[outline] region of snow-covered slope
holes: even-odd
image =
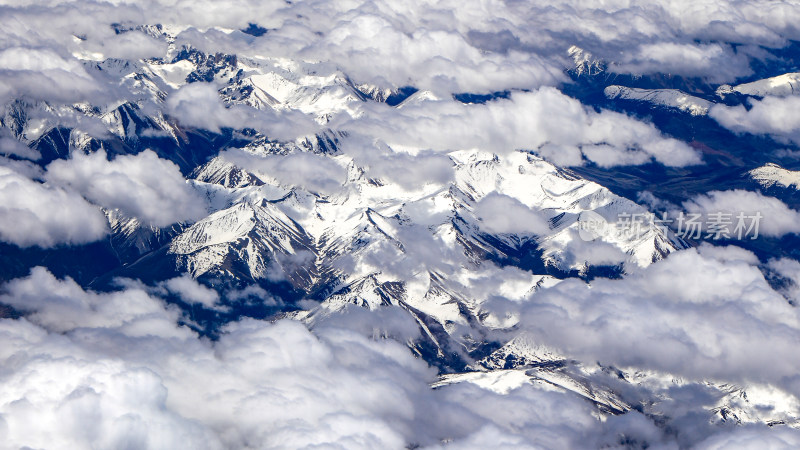
[[[111,231],[111,244],[117,254],[125,260],[134,261],[142,256],[160,248],[168,243],[183,230],[184,226],[180,223],[164,228],[160,228],[144,223],[138,219],[123,216],[118,210],[106,211]]]
[[[269,202],[265,200],[258,203],[243,202],[213,214],[193,225],[174,239],[170,245],[169,252],[178,256],[177,261],[178,267],[196,277],[205,275],[226,276],[237,278],[245,277],[252,280],[261,279],[274,281],[287,280],[297,285],[305,286],[314,281],[312,271],[303,263],[307,260],[314,260],[314,249],[312,241],[302,228]]]
[[[732,93],[736,93],[758,97],[775,96],[783,97],[793,95],[800,95],[800,73],[788,73],[782,75],[733,86],[729,85],[722,85],[717,90],[717,94],[721,97]]]
[[[613,85],[605,88],[604,93],[608,99],[619,99],[640,101],[660,106],[676,109],[689,113],[694,116],[706,115],[713,103],[709,101],[696,97],[675,89],[642,89]]]
[[[199,181],[207,183],[220,185],[229,188],[233,188],[249,186],[257,186],[265,184],[257,176],[242,169],[227,161],[220,157],[216,157],[194,171],[193,178]]]
[[[778,165],[771,163],[748,172],[749,176],[763,186],[767,188],[777,186],[787,188],[794,188],[800,191],[800,171],[793,171],[783,168]]]
[[[365,101],[367,97],[360,91],[343,74],[335,73],[325,76],[306,74],[303,68],[296,65],[292,67],[296,72],[276,67],[266,62],[247,61],[253,66],[240,65],[242,71],[237,76],[237,82],[222,89],[223,100],[231,104],[243,104],[259,109],[269,108],[276,109],[295,109],[315,116],[320,123],[325,123],[329,117],[337,112],[344,111],[357,115],[356,111],[351,105]]]

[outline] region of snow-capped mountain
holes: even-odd
[[[168,58],[142,61],[105,60],[88,66],[122,82],[141,98],[103,109],[86,105],[71,108],[17,103],[7,108],[3,126],[36,149],[44,136],[52,145],[55,158],[103,147],[120,154],[150,147],[192,175],[195,188],[209,199],[209,216],[196,222],[160,229],[114,211],[108,211],[112,245],[124,265],[114,276],[154,276],[151,267],[167,267],[162,276],[185,272],[220,289],[257,282],[268,288],[287,281],[297,294],[320,300],[320,306],[294,315],[310,323],[351,303],[373,309],[385,304],[404,307],[417,321],[429,340],[411,345],[448,370],[463,369],[474,359],[487,358],[486,330],[504,325],[482,322],[485,294],[476,296],[468,272],[512,266],[529,273],[509,287],[509,295],[520,296],[572,275],[591,277],[602,271],[619,274],[648,265],[686,244],[651,223],[633,237],[616,223],[620,215],[644,215],[648,210],[568,171],[562,170],[533,154],[520,151],[505,155],[475,151],[450,153],[455,176],[452,181],[411,190],[384,179],[366,178],[364,170],[336,152],[345,135],[332,130],[294,142],[275,141],[259,135],[231,134],[215,137],[182,126],[151,105],[163,104],[176,89],[193,82],[212,81],[220,84],[219,97],[229,106],[240,105],[267,110],[301,110],[323,123],[337,111],[357,115],[361,103],[387,100],[396,90],[356,85],[337,70],[324,75],[297,62],[275,59],[251,60],[228,55],[206,55],[190,48],[179,49],[163,30],[154,28],[170,45]],[[211,153],[197,152],[199,139],[208,147],[238,147],[257,157],[312,152],[328,157],[349,171],[348,179],[333,193],[323,195],[270,178],[269,174],[243,168],[217,155],[201,165],[197,163]],[[547,222],[547,230],[499,232],[485,226],[478,210],[482,200],[498,190]],[[67,130],[49,127],[57,108],[77,121],[94,120],[108,130],[109,138],[80,137],[78,127]],[[580,239],[581,213],[596,213],[610,223],[592,242]],[[421,90],[399,103],[399,107],[435,97]],[[588,250],[596,246],[615,256],[609,259]],[[433,204],[437,214],[418,217]],[[54,132],[70,138],[52,142]],[[193,154],[169,148],[192,149]]]
[[[600,59],[595,58],[591,53],[577,46],[573,45],[567,51],[567,55],[571,58],[574,65],[573,71],[578,75],[587,75],[589,76],[599,74],[606,70],[606,63]]]
[[[779,166],[771,163],[747,172],[749,176],[765,188],[770,188],[775,186],[785,188],[794,188],[800,190],[800,172],[788,170]]]
[[[361,83],[337,66],[313,60],[203,52],[176,39],[183,29],[161,25],[118,30],[144,33],[165,46],[164,57],[135,60],[83,58],[83,68],[125,94],[102,103],[16,100],[0,107],[0,150],[7,165],[28,177],[31,184],[65,196],[69,185],[60,184],[51,163],[83,164],[77,155],[105,152],[109,159],[155,153],[158,167],[142,165],[140,172],[175,173],[187,197],[197,201],[199,213],[165,226],[134,214],[142,206],[124,196],[113,167],[75,193],[101,211],[107,222],[105,234],[95,240],[24,253],[18,249],[0,262],[18,272],[56,259],[59,271],[98,291],[135,283],[149,292],[167,292],[182,311],[181,323],[215,340],[228,324],[243,318],[290,319],[316,330],[354,310],[374,312],[361,325],[398,341],[439,371],[434,389],[466,382],[503,394],[524,385],[570,394],[588,403],[600,417],[639,411],[666,431],[688,419],[712,423],[800,425],[800,406],[780,396],[766,383],[734,384],[702,379],[683,380],[664,371],[583,363],[532,338],[509,305],[536,303],[538,293],[579,280],[590,290],[594,280],[635,275],[691,245],[652,214],[673,210],[692,193],[680,184],[699,172],[716,184],[714,170],[667,164],[672,144],[724,161],[721,166],[741,180],[743,171],[763,188],[800,188],[800,174],[772,163],[756,168],[735,143],[723,150],[710,147],[735,135],[718,127],[705,134],[691,129],[695,121],[710,121],[713,95],[784,96],[797,94],[797,73],[733,86],[695,86],[693,80],[609,75],[606,63],[575,45],[567,53],[574,64],[564,69],[572,78],[564,117],[588,122],[554,131],[553,135],[599,135],[609,141],[623,134],[604,123],[599,110],[654,114],[653,122],[669,131],[655,149],[667,157],[613,171],[598,162],[559,168],[548,156],[527,147],[488,150],[480,147],[442,150],[388,145],[378,137],[353,135],[339,125],[383,110],[416,114],[427,105],[446,103],[437,90],[398,85]],[[414,338],[392,336],[379,321],[386,310],[399,311],[414,324]],[[461,112],[460,108],[509,99],[508,95],[454,95],[445,115]],[[418,177],[411,161],[424,153],[447,169],[444,176]],[[196,302],[176,299],[175,279],[188,282],[212,301]],[[111,264],[94,270],[71,260],[70,245]],[[703,410],[699,418],[672,405],[681,395],[701,397]],[[642,139],[662,138],[650,122],[628,133]],[[665,184],[664,200],[640,187]],[[106,190],[127,199],[110,206],[104,202]],[[477,121],[489,118],[512,121],[489,108]],[[271,136],[259,125],[282,121]],[[158,188],[158,180],[149,179],[138,189]],[[497,139],[520,129],[497,129]],[[636,139],[622,153],[640,150]],[[19,311],[0,309],[0,315],[20,315]],[[607,143],[598,137],[591,143],[600,149]],[[266,295],[245,296],[249,289]],[[580,156],[583,143],[573,147]],[[581,105],[588,97],[597,103]]]

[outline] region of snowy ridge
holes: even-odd
[[[351,304],[372,309],[390,305],[402,308],[418,321],[424,340],[410,345],[418,354],[436,354],[446,366],[463,368],[475,357],[484,357],[487,330],[508,328],[514,325],[483,313],[483,302],[496,293],[517,299],[558,282],[558,278],[547,273],[584,273],[596,265],[619,264],[621,270],[636,271],[683,245],[651,224],[640,236],[630,237],[611,225],[595,241],[583,242],[579,237],[579,216],[590,210],[614,223],[618,214],[646,213],[643,207],[615,195],[599,185],[574,176],[527,152],[517,152],[502,156],[473,150],[451,153],[456,178],[450,183],[429,185],[417,191],[408,191],[386,180],[366,180],[362,170],[350,164],[350,177],[338,192],[323,198],[309,193],[297,186],[275,184],[275,179],[243,178],[245,173],[228,162],[214,159],[198,172],[198,188],[203,187],[220,210],[187,229],[170,244],[170,253],[178,256],[177,264],[195,276],[233,277],[237,275],[267,283],[286,277],[296,287],[321,300],[320,307],[294,315],[312,325]],[[476,208],[485,196],[494,191],[505,192],[551,225],[543,235],[536,232],[498,233],[485,229]],[[480,293],[476,287],[499,271],[497,264],[519,267],[495,292]],[[594,262],[592,253],[584,250],[596,246],[613,249],[619,260]],[[420,211],[436,211],[430,216],[420,216]]]
[[[108,219],[111,231],[111,244],[115,251],[125,258],[134,260],[141,256],[153,251],[168,243],[183,230],[184,225],[178,224],[163,228],[156,227],[143,223],[139,219],[126,217],[116,210],[106,210],[105,214]]]
[[[306,67],[297,63],[290,63],[280,60],[237,61],[237,73],[235,82],[223,88],[221,92],[224,101],[229,104],[244,104],[257,109],[295,109],[314,116],[321,123],[326,123],[333,114],[344,111],[353,116],[358,115],[357,105],[369,99],[383,102],[388,95],[384,95],[378,87],[370,87],[370,95],[363,92],[350,81],[343,73],[335,72],[321,76],[314,67]]]
[[[312,275],[302,263],[307,257],[313,259],[313,248],[310,240],[302,228],[267,201],[256,203],[243,202],[225,210],[219,211],[193,225],[171,242],[169,252],[178,256],[178,265],[196,277],[211,273],[232,276],[243,275],[250,279],[266,279],[277,281],[285,278],[295,283],[308,283]]]
[[[229,188],[235,188],[249,186],[259,186],[265,183],[256,176],[241,169],[220,157],[215,157],[209,162],[195,170],[192,176],[195,180],[207,183],[220,185]]]
[[[565,361],[548,361],[538,364],[486,371],[477,371],[443,375],[432,386],[439,387],[456,383],[472,383],[488,390],[503,394],[527,384],[533,385],[541,389],[571,392],[595,404],[600,412],[608,414],[620,414],[635,408],[666,422],[673,418],[664,412],[664,404],[671,402],[669,391],[680,392],[683,388],[692,391],[699,389],[687,382],[662,373],[637,371],[626,371],[598,366],[587,368]],[[796,400],[767,385],[754,384],[744,388],[732,385],[709,382],[700,388],[708,398],[716,399],[703,418],[710,423],[743,425],[752,424],[784,425],[796,428],[800,426],[800,419],[797,412],[800,408]],[[661,392],[662,394],[651,396],[641,394],[647,392]]]
[[[640,101],[655,105],[662,106],[686,112],[694,116],[699,116],[706,115],[713,103],[709,101],[696,97],[675,89],[642,89],[613,85],[605,88],[604,93],[608,99],[620,99]]]
[[[734,93],[759,97],[774,96],[782,97],[794,95],[800,95],[800,73],[789,73],[781,75],[734,86],[728,85],[722,85],[717,90],[717,95],[721,97]]]

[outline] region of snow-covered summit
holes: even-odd
[[[782,75],[733,86],[729,85],[722,85],[717,90],[717,95],[721,97],[734,93],[759,97],[774,96],[782,97],[794,95],[800,95],[800,73],[787,73]]]
[[[767,188],[777,186],[787,188],[794,188],[800,191],[800,171],[793,171],[783,168],[776,164],[770,163],[747,172],[749,176],[763,186]]]

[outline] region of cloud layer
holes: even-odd
[[[24,319],[0,319],[0,334],[4,342],[0,358],[6,368],[0,376],[4,388],[0,394],[0,424],[6,445],[63,448],[108,446],[222,448],[299,448],[312,445],[354,448],[403,448],[409,445],[432,446],[446,440],[465,447],[499,440],[509,446],[573,447],[587,441],[599,445],[615,442],[617,432],[657,441],[662,439],[652,425],[632,427],[613,419],[603,424],[593,416],[593,406],[565,393],[541,390],[522,384],[505,396],[468,384],[432,390],[427,383],[435,381],[435,371],[411,355],[405,346],[390,340],[368,338],[346,326],[350,322],[360,328],[364,321],[338,320],[319,326],[313,334],[298,322],[285,320],[272,323],[248,319],[229,325],[214,344],[175,324],[180,312],[135,286],[111,293],[86,292],[70,279],[59,280],[41,267],[28,276],[3,285],[0,301],[30,314]]]
[[[731,107],[720,105],[714,106],[710,111],[710,116],[716,120],[723,126],[737,133],[747,133],[772,136],[780,140],[800,144],[800,119],[795,112],[800,108],[800,98],[796,97],[779,98],[775,97],[767,97],[761,100],[751,100],[749,109],[742,105]]]
[[[190,222],[206,216],[205,200],[186,182],[175,163],[161,159],[150,149],[136,155],[120,155],[109,161],[105,152],[101,150],[87,155],[76,152],[71,159],[54,161],[47,166],[46,180],[50,183],[75,190],[91,201],[109,209],[118,209],[125,215],[141,219],[145,222],[160,227],[166,226],[177,222]]]
[[[793,385],[798,362],[793,342],[800,338],[800,314],[784,297],[772,289],[756,266],[758,260],[753,254],[735,247],[704,247],[674,253],[665,260],[622,280],[596,279],[589,285],[581,281],[568,280],[535,295],[522,305],[519,326],[531,332],[539,342],[588,361],[624,367],[647,368],[693,379],[710,379],[724,381],[773,383],[800,394]]]
[[[250,226],[261,216],[242,214],[207,233],[202,226],[183,236],[194,244],[221,239],[198,256],[218,260],[223,275],[261,264],[270,251],[281,265],[311,278],[343,274],[324,289],[337,289],[361,275],[403,284],[401,309],[380,295],[373,308],[343,308],[308,327],[299,321],[242,319],[225,325],[214,339],[197,335],[191,310],[220,315],[233,311],[226,301],[286,307],[277,293],[258,286],[208,288],[185,274],[164,281],[116,280],[116,290],[98,293],[40,267],[0,287],[0,444],[15,448],[488,448],[729,447],[748,444],[798,447],[798,432],[788,428],[710,426],[707,412],[717,406],[709,384],[765,385],[792,406],[800,394],[800,316],[797,309],[800,262],[786,258],[763,262],[740,248],[703,246],[678,253],[619,279],[559,280],[513,266],[499,267],[477,256],[496,239],[509,254],[536,241],[582,276],[589,265],[618,266],[637,250],[588,239],[569,227],[546,243],[542,235],[598,205],[615,214],[623,201],[594,185],[573,186],[547,171],[552,187],[521,176],[545,159],[563,167],[589,165],[596,169],[654,164],[677,169],[704,163],[700,152],[643,119],[583,103],[570,95],[570,69],[580,62],[606,67],[611,75],[654,75],[655,82],[686,76],[688,86],[741,82],[775,50],[800,39],[800,6],[796,2],[692,0],[526,1],[237,1],[114,0],[101,2],[11,0],[0,7],[0,240],[22,247],[80,245],[106,238],[110,230],[102,208],[138,221],[119,234],[141,248],[164,246],[152,229],[189,222],[257,200],[288,227],[264,226],[264,248],[255,248]],[[517,332],[565,357],[551,373],[566,377],[573,360],[608,371],[678,380],[656,387],[619,381],[619,395],[647,398],[651,414],[604,415],[575,393],[532,381],[528,369],[475,373],[483,382],[441,383],[436,370],[410,351],[420,339],[462,338],[465,347],[506,343]],[[730,131],[770,136],[786,144],[800,144],[797,97],[755,99],[742,106],[713,105],[709,116]],[[686,213],[761,213],[760,234],[774,238],[800,232],[800,214],[778,199],[732,189],[697,196],[681,204]],[[185,179],[176,165],[146,147],[152,142],[190,152],[207,145],[220,153],[219,170],[233,188]],[[316,253],[286,244],[297,230],[341,253],[329,267],[319,267]],[[457,165],[490,166],[513,163],[512,173],[460,180]],[[422,317],[411,303],[423,296],[436,307],[456,309],[456,321]],[[471,299],[460,299],[432,281],[444,273],[470,289]],[[303,214],[313,211],[345,231],[341,243]],[[403,87],[418,89],[399,106],[380,101]],[[241,180],[225,162],[257,175],[262,187]],[[560,185],[590,192],[567,206]],[[489,157],[457,162],[461,150],[488,152]],[[661,250],[651,236],[644,264],[661,255]],[[54,139],[60,159],[40,164]],[[291,307],[317,308],[317,300],[303,299]],[[268,280],[287,281],[275,264]],[[514,197],[498,191],[505,181]]]
[[[683,142],[662,135],[654,126],[619,113],[608,111],[595,112],[553,88],[543,88],[533,92],[513,94],[508,100],[499,100],[483,104],[466,105],[452,100],[429,100],[391,110],[377,106],[366,115],[355,120],[342,123],[341,128],[353,134],[365,134],[378,137],[391,146],[443,150],[479,149],[503,153],[521,149],[533,150],[558,165],[567,166],[584,164],[584,158],[602,167],[625,165],[640,165],[654,160],[664,165],[680,167],[702,163],[699,154]]]
[[[34,181],[9,168],[0,166],[0,239],[22,247],[37,246],[46,248],[62,244],[83,244],[95,241],[105,236],[108,232],[107,220],[98,207],[89,203],[76,193]]]

